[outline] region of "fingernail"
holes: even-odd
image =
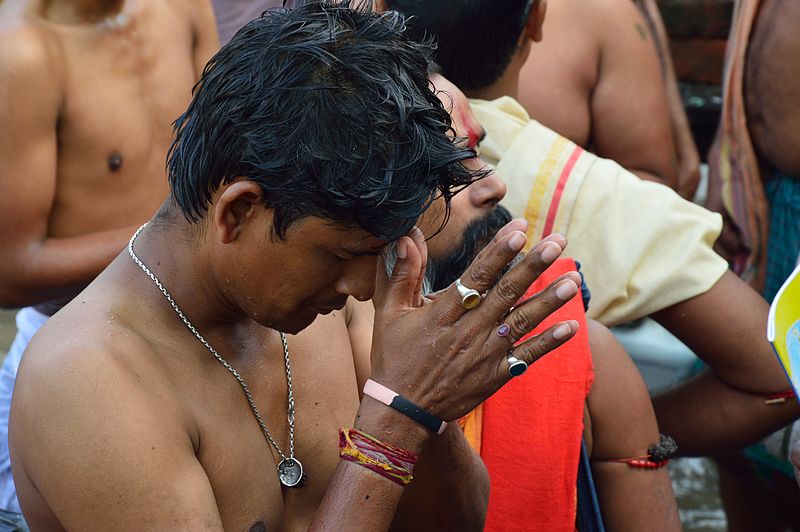
[[[526,238],[524,234],[520,232],[517,232],[509,239],[508,244],[512,251],[518,251],[522,249],[526,241]]]
[[[551,244],[545,245],[540,254],[543,261],[547,264],[551,263],[559,256],[561,252],[561,248],[556,244]]]
[[[404,239],[401,238],[396,245],[396,254],[399,259],[405,259],[407,256],[407,245]]]
[[[578,288],[575,283],[570,280],[568,280],[561,283],[556,290],[556,294],[560,299],[564,300],[568,300],[577,293]]]
[[[571,333],[571,328],[567,323],[563,323],[557,327],[552,333],[554,338],[558,340],[562,339]]]

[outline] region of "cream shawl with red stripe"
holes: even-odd
[[[610,326],[647,315],[705,292],[716,283],[727,269],[727,263],[711,248],[721,229],[721,216],[684,200],[668,187],[639,179],[613,161],[588,153],[574,143],[528,117],[524,109],[513,98],[505,97],[493,101],[471,100],[471,107],[487,134],[480,147],[481,157],[493,166],[509,188],[503,203],[514,216],[524,216],[529,222],[529,246],[552,232],[562,232],[570,241],[565,253],[579,261],[592,295],[588,316]]]

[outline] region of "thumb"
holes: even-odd
[[[407,236],[403,236],[396,242],[397,260],[383,295],[383,307],[392,309],[407,308],[413,306],[414,300],[414,295],[422,273],[421,267],[422,261],[420,251],[411,238]]]

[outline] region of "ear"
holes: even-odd
[[[239,180],[228,186],[220,193],[215,203],[213,215],[213,222],[221,242],[226,244],[232,242],[240,235],[248,221],[255,217],[261,210],[265,210],[262,199],[262,190],[255,182],[248,180]]]
[[[531,7],[525,26],[525,35],[534,42],[540,42],[543,37],[543,25],[545,17],[547,5],[547,0],[534,0]]]

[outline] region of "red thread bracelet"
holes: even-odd
[[[790,389],[785,391],[771,394],[767,394],[763,395],[766,405],[780,404],[785,403],[788,399],[797,398],[796,394],[793,389]]]
[[[414,453],[387,443],[354,428],[339,428],[339,455],[342,460],[354,462],[402,486],[408,485],[413,478],[413,469],[419,457]]]

